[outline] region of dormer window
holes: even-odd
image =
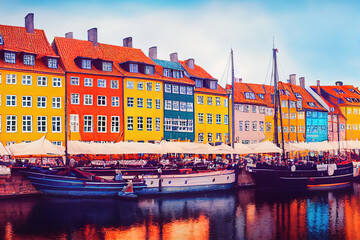
[[[311,107],[317,107],[317,105],[313,102],[308,102],[308,105]]]
[[[0,35],[0,45],[4,45],[3,37]]]
[[[6,63],[14,63],[15,65],[16,61],[16,54],[12,52],[5,52],[4,57]]]
[[[112,71],[112,63],[110,62],[102,62],[102,70],[105,71]]]
[[[331,112],[335,112],[333,111],[335,110],[332,106],[331,111]]]
[[[91,60],[87,59],[82,59],[81,64],[82,69],[91,69]]]
[[[262,99],[264,99],[264,94],[258,94],[258,96]]]
[[[35,62],[35,57],[34,55],[24,54],[23,59],[23,64],[25,65],[29,65],[34,66]]]
[[[154,66],[145,66],[145,74],[152,75],[154,74]]]
[[[132,63],[130,63],[129,66],[130,72],[137,73],[138,73],[138,64]]]
[[[48,67],[51,68],[57,69],[58,68],[57,63],[57,59],[53,58],[48,58]]]
[[[217,89],[217,82],[215,81],[210,81],[210,89]]]
[[[198,88],[202,88],[203,86],[203,80],[199,79],[196,79],[195,82],[196,87]]]
[[[245,92],[245,98],[247,99],[251,99],[255,100],[255,94],[252,92]]]
[[[163,71],[163,75],[166,77],[171,77],[171,69],[164,68]]]
[[[182,71],[174,70],[173,71],[173,78],[183,78],[183,75]]]
[[[298,99],[302,99],[302,97],[299,93],[295,93],[296,98]]]

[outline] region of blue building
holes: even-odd
[[[180,140],[184,141],[187,140],[194,141],[195,134],[194,133],[194,81],[185,76],[184,70],[182,66],[178,61],[177,53],[170,54],[170,61],[162,60],[157,60],[157,51],[156,47],[149,48],[149,56],[158,66],[154,67],[158,73],[164,77],[163,81],[164,101],[164,140]]]

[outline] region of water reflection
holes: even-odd
[[[177,239],[324,239],[356,239],[360,234],[360,227],[357,223],[360,219],[359,184],[355,184],[352,188],[329,192],[285,192],[261,191],[250,189],[224,193],[196,195],[185,197],[163,197],[156,199],[143,199],[136,202],[122,201],[115,199],[72,199],[43,197],[36,199],[0,200],[0,239],[113,239],[160,239],[164,240]]]

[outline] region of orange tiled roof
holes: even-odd
[[[218,89],[211,89],[202,87],[204,88],[195,88],[195,92],[209,93],[211,94],[222,95],[226,95],[228,94],[224,88],[222,88],[218,83],[217,88]]]
[[[238,103],[242,103],[258,105],[267,105],[265,101],[259,97],[257,93],[253,92],[251,88],[246,84],[245,83],[235,82],[234,102]],[[245,98],[245,92],[250,92],[254,93],[255,97],[255,99],[249,99]],[[264,92],[265,94],[265,91]]]
[[[175,83],[181,83],[191,85],[195,85],[195,82],[189,78],[185,76],[182,78],[175,78],[167,77],[163,75],[163,67],[157,64],[155,66],[155,71],[162,76],[163,81]]]
[[[294,93],[299,93],[302,97],[302,105],[304,109],[317,110],[323,111],[327,111],[309,92],[305,89],[300,86],[292,84],[290,84],[291,88],[292,88]],[[311,102],[315,103],[318,107],[313,107],[309,105],[309,102]]]
[[[131,62],[144,63],[150,65],[155,65],[155,63],[143,53],[141,49],[132,48],[98,43],[98,46],[94,46],[94,44],[89,41],[59,37],[55,37],[54,42],[65,67],[66,71],[94,74],[109,75],[118,75],[132,77],[138,77],[158,80],[163,78],[155,71],[154,75],[150,75],[141,73],[133,73],[123,70],[119,65],[119,63]],[[113,62],[113,71],[109,72],[98,70],[93,67],[92,69],[83,69],[78,67],[74,60],[78,57],[96,59],[100,59]]]
[[[194,65],[194,69],[189,68],[186,63],[190,60],[186,60],[184,61],[179,61],[182,65],[184,68],[190,75],[191,76],[199,78],[208,79],[216,80],[216,79],[212,77],[209,73],[199,66],[195,64]]]
[[[274,94],[274,87],[269,85],[261,85],[265,90],[265,94],[264,99],[267,105],[267,107],[268,107],[274,108],[275,106],[273,102],[272,104],[272,99],[271,95]]]
[[[359,106],[360,104],[360,92],[358,88],[350,85],[343,85],[341,86],[320,86],[321,89],[331,95],[337,98],[343,100],[338,103],[339,106],[348,105],[354,105]],[[317,86],[309,86],[313,89],[316,90]],[[352,100],[352,98],[355,98],[358,102]]]
[[[24,70],[35,71],[49,72],[54,73],[59,73],[63,74],[64,72],[60,66],[58,69],[48,68],[41,58],[46,57],[53,57],[58,58],[58,57],[53,50],[50,45],[43,30],[34,29],[34,33],[27,33],[26,29],[25,27],[21,27],[4,25],[0,25],[0,34],[2,37],[5,45],[0,45],[0,50],[7,50],[19,53],[23,52],[28,53],[36,54],[35,58],[35,62],[34,66],[24,65],[22,61],[18,57],[15,64],[5,62],[4,59],[0,59],[0,67],[5,68],[12,68]]]

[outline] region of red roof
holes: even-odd
[[[20,52],[35,54],[35,62],[34,66],[24,65],[22,61],[17,58],[15,64],[10,63],[6,63],[2,57],[0,60],[0,67],[5,68],[13,68],[32,71],[39,71],[44,72],[59,73],[63,74],[65,72],[59,67],[58,69],[50,68],[43,62],[42,58],[47,56],[48,57],[53,57],[58,58],[58,57],[53,50],[50,45],[43,30],[34,29],[34,33],[27,33],[26,29],[25,27],[21,27],[4,25],[0,25],[0,34],[2,37],[5,45],[0,45],[0,50],[6,50],[15,52],[19,54]]]
[[[304,109],[319,110],[323,111],[327,111],[308,91],[300,86],[292,84],[289,83],[294,93],[299,93],[302,97],[302,105]],[[309,102],[311,102],[315,103],[317,107],[313,107],[309,105]]]
[[[199,66],[195,64],[194,65],[194,69],[189,68],[187,65],[187,62],[190,60],[186,60],[184,61],[179,61],[185,69],[190,75],[191,76],[199,78],[207,79],[216,80],[216,79],[212,77],[209,73]]]
[[[258,93],[255,93],[247,84],[239,82],[235,82],[234,102],[237,103],[242,103],[258,105],[267,105],[265,101],[258,96]],[[248,99],[245,97],[245,93],[248,92],[254,93],[255,97],[255,99]],[[261,93],[263,94],[266,92],[264,91]],[[256,84],[252,84],[250,85],[254,85]]]
[[[218,83],[217,88],[218,89],[211,89],[202,87],[204,88],[195,88],[195,92],[198,92],[207,93],[221,95],[226,95],[228,94],[224,88],[222,88]]]
[[[350,85],[344,85],[340,86],[320,86],[321,89],[331,95],[339,99],[343,100],[343,102],[339,102],[338,106],[349,105],[354,105],[359,106],[360,104],[360,92],[358,88]],[[311,86],[312,89],[316,90],[317,86]],[[336,104],[338,103],[333,103]]]
[[[181,83],[191,85],[195,85],[195,82],[189,78],[185,76],[182,77],[184,78],[175,78],[167,77],[163,75],[163,67],[157,64],[155,66],[155,71],[161,75],[163,80],[163,81],[175,83]]]

